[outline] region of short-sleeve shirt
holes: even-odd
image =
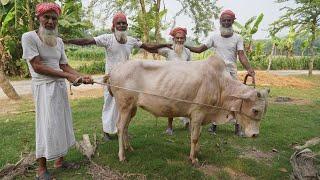
[[[158,53],[163,56],[166,57],[166,60],[171,61],[191,61],[191,55],[190,50],[184,47],[181,55],[180,56],[173,50],[169,48],[165,48],[167,47],[158,49]]]
[[[55,70],[62,71],[62,70],[59,65],[62,64],[67,64],[68,61],[65,53],[64,44],[62,40],[62,39],[57,37],[57,44],[55,47],[51,47],[42,42],[36,32],[37,31],[29,31],[31,32],[24,33],[22,36],[21,43],[22,41],[23,54],[22,58],[26,60],[28,65],[29,70],[32,77],[32,81],[36,84],[48,83],[53,81],[60,80],[64,81],[64,79],[62,78],[44,75],[42,74],[36,73],[30,63],[30,61],[36,57],[36,56],[40,56],[43,64]]]
[[[141,41],[135,38],[128,36],[127,38],[127,42],[124,44],[119,43],[116,39],[114,34],[104,34],[93,38],[95,39],[96,45],[100,46],[105,48],[106,52],[106,65],[105,67],[106,73],[110,72],[111,70],[116,64],[129,60],[130,55],[133,48],[138,48],[142,45]]]
[[[235,64],[237,60],[237,51],[242,50],[244,50],[243,40],[241,36],[239,34],[235,33],[230,37],[226,38],[222,36],[218,33],[216,33],[208,39],[208,41],[204,44],[208,47],[206,48],[210,48],[213,47],[217,55],[221,57],[225,62],[227,65],[230,64]]]

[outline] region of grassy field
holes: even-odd
[[[217,135],[213,136],[207,132],[208,125],[204,127],[200,140],[201,150],[199,157],[201,167],[192,167],[188,161],[188,156],[190,148],[190,140],[189,133],[183,127],[177,119],[174,123],[175,132],[173,136],[164,135],[166,124],[166,118],[156,118],[144,110],[139,109],[129,128],[129,133],[132,137],[131,144],[136,151],[127,153],[127,162],[120,163],[117,156],[118,148],[118,143],[116,139],[110,142],[102,142],[101,110],[103,102],[103,98],[89,99],[77,99],[71,101],[73,111],[74,127],[77,141],[81,139],[82,134],[88,134],[92,137],[96,128],[98,139],[98,148],[94,160],[97,164],[108,167],[129,179],[221,179],[242,178],[247,179],[251,178],[262,179],[288,179],[292,169],[289,160],[294,151],[293,146],[297,144],[301,145],[311,138],[320,136],[320,76],[311,77],[299,76],[317,84],[317,88],[305,89],[271,87],[270,104],[268,111],[261,125],[259,138],[240,138],[233,135],[233,127],[229,125],[218,126]],[[0,168],[9,163],[16,163],[20,158],[21,152],[29,152],[34,151],[34,113],[7,114],[0,114],[0,130],[1,134],[0,147]],[[71,170],[63,172],[52,170],[53,174],[59,179],[91,179],[92,177],[87,173],[88,167],[83,156],[77,150],[72,149],[67,156],[67,160],[80,163],[83,167],[78,170]],[[7,103],[16,107],[16,111],[24,111],[33,109],[33,104],[30,97],[25,97],[21,102],[14,104]],[[288,96],[294,99],[305,100],[301,103],[275,103],[274,99],[279,96]],[[26,175],[17,179],[33,179],[36,171],[30,170]],[[309,147],[315,152],[320,152],[320,145]],[[272,152],[273,148],[278,152]]]

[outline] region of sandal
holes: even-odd
[[[44,173],[39,176],[37,174],[35,178],[37,180],[51,180],[52,178],[48,171],[45,171]]]
[[[80,167],[80,165],[76,163],[66,162],[64,160],[60,166],[56,166],[53,168],[58,169],[79,169]]]

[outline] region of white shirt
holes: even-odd
[[[184,47],[182,53],[180,57],[174,50],[173,50],[169,48],[165,48],[167,47],[158,49],[158,53],[163,56],[166,57],[166,60],[171,61],[180,61],[178,60],[185,61],[191,61],[191,55],[190,50]]]
[[[22,42],[23,54],[22,58],[26,59],[32,78],[32,80],[35,84],[39,84],[48,83],[57,80],[65,80],[62,78],[54,77],[36,73],[30,63],[30,62],[34,57],[39,56],[41,57],[41,60],[43,64],[51,68],[56,70],[61,71],[59,64],[67,64],[67,58],[65,53],[64,46],[62,39],[57,37],[57,44],[55,47],[51,47],[42,42],[39,37],[35,31],[29,31],[31,32],[24,33],[21,40]]]
[[[106,73],[110,72],[111,70],[116,64],[129,60],[129,57],[133,48],[138,48],[142,45],[141,41],[135,38],[128,36],[127,38],[127,42],[124,44],[120,44],[116,39],[114,34],[104,34],[93,38],[95,39],[96,45],[100,46],[105,48],[106,52],[106,63],[105,67]]]
[[[239,34],[233,33],[233,35],[231,37],[227,38],[223,37],[220,33],[217,33],[210,37],[206,43],[204,44],[208,47],[206,48],[210,48],[213,47],[217,55],[219,56],[225,61],[226,65],[232,64],[236,64],[237,58],[237,51],[242,50],[244,50],[243,40],[241,36]]]

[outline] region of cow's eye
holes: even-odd
[[[259,112],[260,111],[256,109],[252,109],[252,111],[256,116]]]

